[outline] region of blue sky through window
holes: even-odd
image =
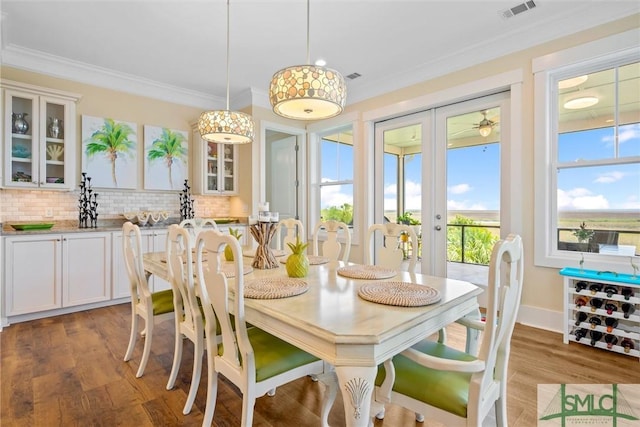
[[[636,164],[598,166],[564,169],[558,175],[558,210],[593,209],[640,210],[640,165]],[[499,210],[500,200],[500,143],[487,144],[447,150],[447,206],[449,210]],[[614,158],[613,132],[611,128],[559,134],[558,159],[562,162],[571,162],[577,160],[604,160]],[[322,181],[326,182],[353,179],[353,146],[323,140],[322,159]],[[405,157],[405,198],[407,211],[421,211],[422,184],[421,173],[422,153]],[[384,155],[384,211],[395,211],[397,198],[395,156]],[[620,127],[619,157],[640,156],[640,123]],[[322,207],[338,206],[345,202],[353,203],[352,185],[342,190],[337,186],[323,196]]]

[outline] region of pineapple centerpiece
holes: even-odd
[[[301,243],[298,236],[295,244],[291,243],[287,243],[292,252],[292,253],[288,258],[286,262],[286,269],[289,277],[298,278],[306,277],[309,269],[309,261],[305,251],[309,243]]]
[[[231,246],[226,246],[224,252],[225,260],[228,261],[234,261],[234,257]],[[229,234],[233,236],[238,240],[242,237],[242,233],[241,235],[238,229],[229,228]]]

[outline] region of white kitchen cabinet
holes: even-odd
[[[20,315],[109,300],[111,296],[110,290],[111,276],[111,238],[110,233],[71,233],[63,235],[55,234],[44,234],[10,237],[5,238],[5,316]]]
[[[122,232],[118,231],[113,233],[113,245],[112,249],[113,263],[113,287],[112,294],[114,299],[130,297],[130,284],[126,268],[123,251]],[[142,248],[142,252],[157,252],[166,250],[166,240],[168,232],[166,229],[147,229],[141,228]],[[168,289],[172,289],[170,283],[162,279],[152,276],[148,279],[151,292]]]
[[[11,188],[72,190],[75,186],[76,163],[77,159],[76,146],[76,103],[81,95],[6,80],[1,83],[4,99],[4,147],[3,186]]]
[[[196,127],[193,131],[196,151],[194,173],[194,191],[199,194],[220,195],[233,195],[237,194],[237,147],[233,145],[229,145],[207,142],[201,138]]]
[[[66,307],[111,300],[111,233],[104,233],[92,232],[90,233],[70,233],[62,236],[62,288],[63,306]]]

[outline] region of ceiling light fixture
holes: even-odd
[[[251,116],[242,112],[234,111],[229,111],[229,0],[227,0],[227,44],[226,48],[227,76],[226,110],[218,110],[206,111],[201,114],[198,121],[198,128],[201,136],[205,141],[227,144],[243,144],[252,142],[254,135],[254,123]]]
[[[582,97],[576,98],[566,101],[564,104],[564,109],[581,109],[590,107],[598,103],[599,99],[594,96],[586,96]]]
[[[487,119],[487,111],[482,111],[481,113],[483,114],[483,118],[478,124],[478,131],[482,137],[487,137],[491,134],[492,130],[493,127],[495,123],[492,121]]]
[[[306,65],[299,65],[287,67],[276,72],[271,79],[269,94],[270,102],[275,113],[283,117],[299,120],[315,120],[324,119],[336,116],[343,111],[346,100],[346,85],[343,76],[336,71],[323,66],[311,65],[310,60],[310,24],[309,0],[307,0],[307,54]]]
[[[579,76],[559,81],[558,84],[558,88],[562,90],[563,89],[571,88],[579,85],[587,81],[589,76],[585,75],[581,75],[583,76]]]
[[[492,128],[491,124],[487,123],[482,123],[485,121],[489,121],[485,119],[486,120],[481,121],[479,125],[478,131],[482,137],[487,137],[491,134]]]

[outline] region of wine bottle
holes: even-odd
[[[584,328],[581,328],[575,331],[575,337],[576,341],[579,341],[587,335],[588,330]]]
[[[617,294],[618,293],[618,289],[616,286],[608,285],[604,288],[604,291],[609,299],[613,294]]]
[[[591,298],[589,302],[590,302],[592,312],[596,312],[597,309],[601,308],[603,304],[603,300],[599,298]]]
[[[605,320],[605,324],[607,328],[607,332],[612,332],[614,328],[616,328],[618,325],[618,320],[615,318],[611,317],[607,317]]]
[[[624,348],[624,352],[628,354],[630,350],[634,349],[634,345],[633,341],[629,338],[623,338],[620,345]]]
[[[635,312],[635,305],[630,303],[623,303],[621,306],[621,308],[624,314],[624,318],[627,319]]]
[[[604,339],[607,344],[607,348],[610,349],[618,342],[618,337],[615,335],[611,334],[607,334]]]
[[[630,299],[630,297],[634,296],[634,294],[633,289],[629,287],[626,287],[622,289],[621,293],[626,301]]]
[[[586,320],[588,316],[586,312],[579,311],[577,312],[576,312],[574,318],[575,316],[576,323],[575,321],[575,326],[579,326],[580,323],[585,321]]]
[[[600,317],[598,316],[593,316],[589,319],[589,323],[591,324],[591,329],[595,329],[597,325],[598,326],[601,325],[602,321]]]
[[[589,284],[585,281],[579,281],[575,283],[575,288],[577,292],[579,292],[586,289],[588,285]]]
[[[590,330],[591,342],[591,346],[595,346],[596,343],[602,338],[603,334],[602,332],[596,330],[592,330],[591,332]]]
[[[608,315],[610,315],[615,311],[617,311],[618,307],[614,302],[610,301],[608,301],[605,305],[605,310],[606,310]]]
[[[590,290],[592,295],[594,295],[598,292],[602,290],[602,284],[594,282],[593,281],[589,287],[589,291]]]
[[[577,296],[574,301],[576,306],[579,307],[585,306],[587,304],[588,300],[588,298],[581,296]]]

